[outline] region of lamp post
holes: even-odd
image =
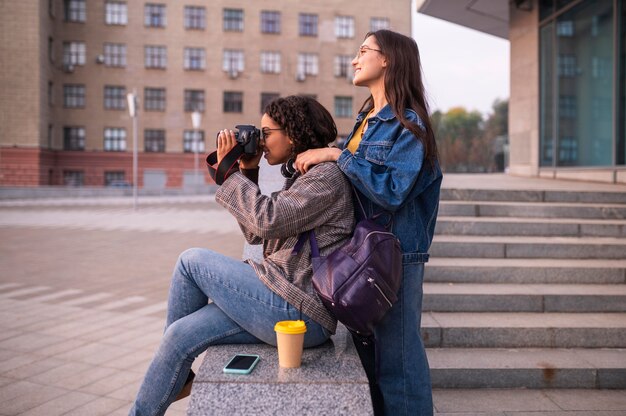
[[[202,116],[200,112],[196,110],[191,114],[193,130],[193,140],[194,162],[194,187],[197,192],[199,185],[199,163],[198,159],[199,141],[199,132],[198,130],[200,127]]]
[[[133,130],[133,207],[136,211],[137,207],[137,200],[138,178],[138,160],[137,137],[137,107],[138,107],[136,90],[134,88],[133,92],[127,94],[128,109],[130,117],[132,118],[133,124],[132,128]]]

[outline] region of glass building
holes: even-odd
[[[469,0],[454,2],[426,1],[417,1],[417,11],[507,39],[511,48],[511,88],[509,120],[510,160],[509,172],[516,175],[590,180],[626,183],[626,79],[626,2],[619,0],[494,0],[481,2],[481,8]]]
[[[600,166],[625,165],[624,129],[624,43],[625,27],[623,23],[624,3],[620,1],[604,0],[566,1],[544,0],[540,2],[540,144],[540,166]]]

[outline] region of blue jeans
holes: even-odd
[[[265,286],[260,280],[250,265],[205,249],[189,249],[181,254],[174,271],[169,292],[166,326],[162,341],[149,367],[129,415],[163,415],[185,384],[194,359],[211,345],[264,343],[276,345],[274,326],[277,321],[299,319],[299,311]],[[305,348],[319,345],[326,341],[331,334],[324,328],[303,314],[307,327],[304,343]]]
[[[404,263],[403,268],[403,279],[397,301],[382,321],[375,329],[376,345],[379,350],[379,384],[384,400],[385,415],[404,416],[433,416],[432,390],[429,367],[420,331],[423,290],[424,263]]]

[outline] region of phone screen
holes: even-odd
[[[241,355],[237,355],[226,365],[225,369],[240,370],[244,370],[248,369],[255,364],[256,360],[259,358],[255,356]]]

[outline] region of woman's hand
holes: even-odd
[[[223,130],[219,132],[217,140],[217,164],[219,165],[224,157],[237,145],[234,132],[231,130]]]
[[[219,165],[222,159],[238,144],[235,138],[235,133],[231,130],[223,130],[219,132],[217,140],[217,164]],[[243,155],[240,159],[240,168],[247,169],[256,169],[258,166],[263,153],[259,145],[256,155]]]
[[[255,155],[242,155],[240,160],[239,165],[241,169],[254,169],[258,168],[260,160],[263,154],[263,153],[260,144]]]
[[[294,166],[298,172],[305,173],[313,166],[319,163],[329,161],[337,161],[342,151],[341,149],[335,148],[320,148],[316,149],[310,149],[299,154],[298,153]]]

